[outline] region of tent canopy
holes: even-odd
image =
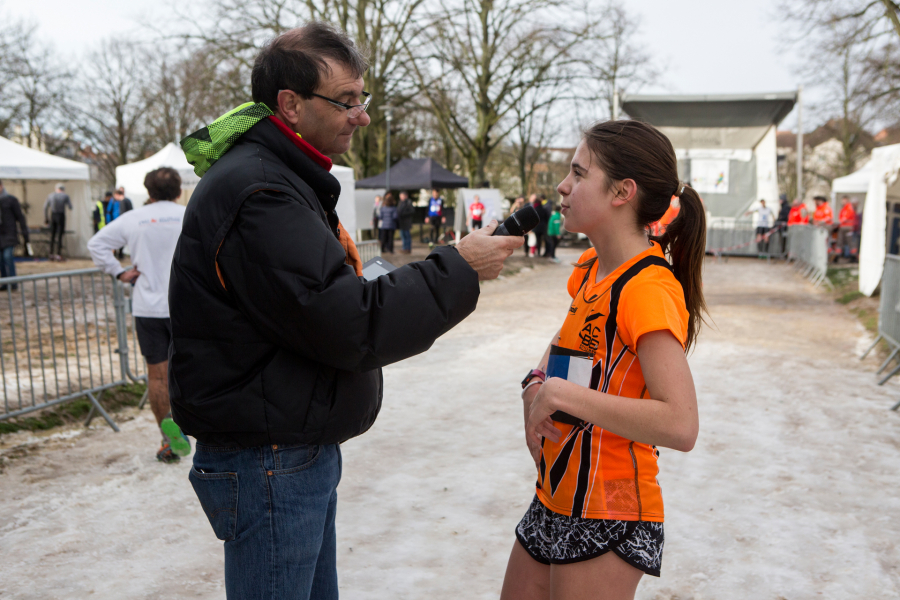
[[[778,93],[739,95],[643,95],[627,96],[622,105],[623,110],[633,118],[651,123],[668,137],[676,148],[689,149],[700,148],[754,149],[771,126],[780,123],[791,111],[797,99],[797,92]]]
[[[869,164],[871,168],[862,220],[859,257],[859,291],[868,296],[872,295],[881,281],[886,253],[887,231],[889,217],[886,204],[889,201],[895,202],[900,201],[900,183],[897,178],[900,167],[900,143],[873,149]]]
[[[452,189],[468,187],[468,179],[454,174],[429,157],[424,159],[403,159],[391,167],[390,172],[391,189],[398,190],[413,190],[434,188],[441,189]],[[356,188],[386,188],[386,174],[382,173],[365,179],[356,181]]]
[[[177,144],[169,143],[158,152],[146,159],[120,166],[116,168],[116,186],[124,187],[128,196],[139,206],[145,202],[149,196],[143,182],[147,173],[162,167],[170,167],[175,169],[182,178],[182,187],[186,190],[192,190],[199,182],[199,177],[195,174],[192,166],[187,161],[183,151]],[[187,200],[187,196],[182,198],[183,202]]]
[[[0,179],[23,180],[74,180],[85,181],[89,180],[89,168],[86,164],[55,156],[23,146],[0,136]]]
[[[871,177],[873,170],[873,161],[871,160],[858,170],[846,176],[834,179],[832,183],[832,191],[835,195],[840,194],[865,194],[868,190]]]

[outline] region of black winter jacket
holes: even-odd
[[[4,191],[0,195],[0,248],[5,248],[18,245],[19,239],[17,228],[18,223],[25,243],[29,242],[29,233],[26,219],[21,208],[20,202],[16,197],[9,194]]]
[[[204,443],[245,447],[292,443],[339,443],[364,432],[373,424],[382,403],[381,367],[422,352],[475,309],[479,292],[478,275],[453,248],[439,248],[424,261],[407,265],[373,281],[363,282],[345,262],[345,252],[338,238],[335,206],[341,189],[337,180],[300,150],[268,119],[252,127],[203,177],[189,203],[173,261],[169,293],[173,339],[170,349],[169,378],[173,416],[184,431]]]

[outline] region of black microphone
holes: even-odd
[[[529,232],[540,223],[540,218],[536,209],[531,205],[529,205],[513,213],[502,223],[496,228],[492,235],[515,236],[523,236]]]

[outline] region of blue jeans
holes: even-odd
[[[405,251],[411,251],[412,241],[412,237],[410,229],[401,229],[400,232],[402,243],[402,249]]]
[[[337,496],[336,489],[341,476],[342,462],[339,445],[277,445],[245,449],[211,446],[198,443],[189,478],[217,538],[224,541],[226,595],[229,600],[336,600],[338,596],[335,521]]]
[[[5,277],[16,277],[16,272],[14,260],[14,253],[15,245],[0,249],[0,276]]]

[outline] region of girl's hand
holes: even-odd
[[[558,442],[562,433],[554,425],[550,417],[557,409],[557,402],[560,395],[569,383],[559,378],[551,378],[538,387],[540,388],[532,403],[526,427],[526,440],[536,464],[539,462],[541,441],[542,436],[554,442]]]

